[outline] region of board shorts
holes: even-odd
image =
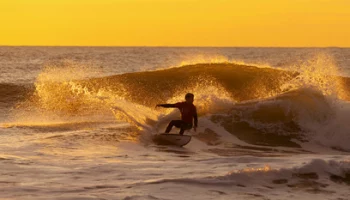
[[[190,123],[185,122],[181,120],[172,120],[173,125],[178,128],[185,130],[191,129],[193,125]]]

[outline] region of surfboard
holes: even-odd
[[[187,144],[191,141],[191,136],[187,135],[171,134],[156,134],[158,135],[154,135],[153,140],[156,144],[161,145],[170,145],[183,146]]]

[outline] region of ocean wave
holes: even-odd
[[[299,145],[290,140],[295,139],[302,141],[305,139],[303,134],[307,131],[305,123],[317,123],[321,124],[332,118],[334,111],[326,98],[317,91],[306,89],[302,89],[284,93],[272,98],[244,103],[239,103],[235,105],[227,112],[223,114],[215,114],[210,117],[212,121],[221,125],[229,132],[235,135],[240,139],[252,144],[274,146],[291,146],[298,147]]]
[[[339,106],[339,102],[346,97],[346,82],[349,78],[329,76],[316,72],[311,74],[309,69],[301,72],[241,65],[230,63],[204,63],[160,70],[130,73],[98,78],[74,79],[74,77],[89,77],[86,70],[73,71],[69,65],[58,68],[47,68],[40,73],[35,83],[30,96],[26,96],[25,100],[15,99],[18,103],[12,117],[14,124],[29,121],[35,124],[32,119],[35,115],[35,120],[54,119],[53,123],[60,121],[70,121],[75,118],[82,118],[87,119],[102,116],[113,116],[118,121],[125,121],[143,130],[150,132],[160,131],[169,120],[179,115],[176,111],[168,110],[157,110],[153,107],[159,103],[171,103],[182,101],[185,93],[190,92],[195,93],[195,104],[202,119],[207,118],[231,134],[243,141],[255,145],[301,147],[301,143],[308,141],[316,141],[320,144],[338,149],[349,150],[345,145],[350,139],[343,133],[333,141],[344,141],[340,144],[325,142],[337,124],[329,125],[336,120],[343,119],[346,114]],[[28,92],[27,87],[3,84],[0,86],[6,90],[8,101],[14,102],[10,97],[20,96]],[[212,131],[212,138],[217,139],[216,135],[223,135]],[[210,131],[204,124],[203,131]],[[329,130],[323,133],[320,129]],[[222,143],[218,140],[217,144]]]
[[[56,109],[60,109],[59,101],[64,101],[74,97],[76,101],[79,94],[89,92],[100,92],[107,91],[133,102],[143,105],[152,106],[159,102],[163,102],[168,100],[179,94],[196,89],[200,90],[210,85],[215,86],[219,86],[226,90],[235,101],[241,101],[272,96],[277,93],[281,92],[280,86],[286,81],[296,76],[296,73],[268,68],[259,68],[252,66],[248,66],[225,63],[220,63],[212,64],[199,64],[167,69],[163,70],[129,73],[101,78],[93,78],[82,80],[73,79],[73,77],[83,77],[78,75],[74,76],[72,74],[77,73],[70,69],[62,68],[62,72],[56,72],[59,70],[49,68],[45,70],[39,75],[35,84],[35,90],[34,94],[38,97],[40,101],[50,101]],[[66,73],[67,79],[63,78]],[[55,75],[60,77],[55,79]],[[8,91],[8,86],[4,86]],[[76,104],[75,107],[80,107]]]
[[[256,168],[246,168],[230,172],[225,175],[200,178],[190,178],[162,179],[144,182],[138,184],[152,184],[175,183],[186,184],[209,185],[217,186],[221,185],[232,186],[236,186],[241,188],[250,187],[254,185],[258,185],[270,188],[281,187],[281,185],[291,188],[307,189],[314,188],[323,188],[327,187],[331,184],[345,184],[350,185],[350,161],[342,161],[315,159],[299,167],[274,169],[269,166],[267,166]]]
[[[21,85],[6,83],[0,83],[0,108],[3,107],[9,107],[13,106],[17,103],[26,99],[33,91],[33,87],[27,86],[29,85],[25,85],[19,84]]]

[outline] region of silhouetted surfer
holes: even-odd
[[[167,127],[165,132],[168,133],[170,132],[173,126],[175,126],[180,129],[179,135],[183,135],[184,131],[192,128],[192,126],[195,132],[197,127],[198,123],[196,107],[193,104],[194,99],[194,95],[191,93],[187,93],[185,96],[185,102],[180,102],[173,104],[159,104],[155,106],[158,107],[173,108],[177,108],[180,110],[181,114],[181,120],[172,120]],[[194,122],[194,126],[193,126],[193,122]]]

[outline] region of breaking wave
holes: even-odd
[[[30,126],[39,121],[45,121],[46,126],[51,123],[58,124],[67,122],[80,124],[89,121],[109,122],[112,118],[117,121],[128,122],[141,130],[151,132],[159,131],[171,119],[179,114],[171,109],[155,109],[154,106],[159,103],[182,101],[185,93],[190,92],[195,93],[195,104],[203,121],[208,120],[245,142],[255,145],[301,147],[304,142],[312,142],[336,149],[350,151],[348,144],[350,139],[344,130],[348,130],[346,118],[350,112],[350,78],[336,76],[336,67],[329,58],[320,56],[300,66],[287,70],[251,66],[225,62],[221,63],[211,63],[191,64],[172,68],[150,71],[129,73],[105,77],[93,78],[89,75],[89,68],[84,68],[75,64],[70,64],[47,66],[38,76],[34,86],[22,86],[7,84],[1,84],[0,89],[4,91],[1,95],[0,100],[5,105],[16,102],[16,106],[8,123],[2,126]],[[200,124],[202,131],[211,131],[205,124]],[[214,131],[214,135],[223,135]]]

